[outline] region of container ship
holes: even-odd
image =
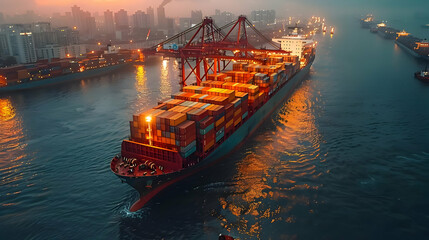
[[[399,33],[400,31],[394,28],[388,27],[387,27],[385,23],[380,23],[376,25],[376,27],[378,35],[379,35],[384,38],[387,39],[393,40],[396,39],[398,31]],[[371,30],[373,29],[372,27]]]
[[[231,151],[249,135],[287,98],[308,72],[315,57],[315,43],[306,41],[302,46],[301,58],[296,55],[284,54],[255,54],[250,61],[233,63],[231,71],[225,71],[209,75],[199,86],[195,85],[184,86],[181,92],[172,95],[169,99],[158,102],[157,106],[145,112],[133,115],[133,119],[130,123],[130,138],[122,142],[120,154],[113,158],[110,165],[111,171],[119,177],[121,181],[130,185],[140,193],[140,199],[131,207],[131,211],[138,210],[160,191],[172,184],[207,167]],[[255,64],[252,59],[262,60],[263,64]],[[291,40],[296,41],[295,37]]]
[[[85,56],[80,58],[54,59],[50,61],[44,60],[33,64],[21,65],[4,68],[0,68],[0,93],[8,92],[31,89],[74,80],[102,75],[116,70],[126,65],[134,60],[137,55],[130,50],[116,50],[108,46],[107,51],[92,51]]]
[[[401,47],[414,56],[420,58],[427,60],[429,60],[429,42],[425,39],[420,39],[411,35],[404,31],[402,31],[397,33],[397,37],[395,41],[396,44]]]

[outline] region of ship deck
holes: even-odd
[[[177,170],[166,168],[160,165],[155,165],[152,169],[149,165],[153,163],[149,161],[144,161],[147,159],[141,158],[135,159],[135,163],[131,163],[128,154],[126,154],[126,157],[121,156],[117,156],[112,160],[111,165],[111,169],[114,173],[120,177],[129,177],[133,178],[146,177],[154,177],[172,173],[177,172]],[[290,79],[288,79],[266,99],[264,101],[261,105],[257,106],[253,111],[249,111],[249,114],[247,118],[243,119],[241,123],[236,126],[230,134],[225,135],[224,139],[208,150],[202,158],[204,159],[217,149],[220,145],[229,138],[259,110],[263,106],[273,97],[278,93],[280,89],[284,87],[284,85],[288,84]],[[142,169],[140,169],[140,165],[146,166]],[[234,143],[230,145],[234,146],[238,144]],[[302,68],[308,68],[306,66]],[[291,77],[292,79],[295,75]]]

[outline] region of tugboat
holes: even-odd
[[[425,70],[419,71],[420,72],[415,72],[414,76],[419,80],[426,83],[429,83],[429,73],[427,67],[427,66],[426,64]]]

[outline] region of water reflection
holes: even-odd
[[[320,146],[320,135],[315,124],[315,118],[313,114],[312,91],[311,86],[307,80],[291,97],[290,101],[285,104],[278,114],[275,114],[273,119],[275,127],[275,132],[268,132],[257,139],[245,158],[237,164],[237,173],[233,181],[237,183],[234,194],[219,198],[219,203],[221,207],[221,211],[217,216],[223,227],[229,231],[236,231],[242,234],[260,238],[262,227],[266,224],[272,224],[276,222],[291,223],[295,221],[295,217],[290,211],[298,205],[308,206],[311,201],[308,194],[301,193],[316,191],[320,186],[312,181],[321,175],[318,170],[316,160],[319,156]]]
[[[165,59],[162,62],[161,68],[161,72],[160,81],[161,81],[160,88],[161,96],[163,96],[165,97],[170,95],[172,91],[172,88],[171,83],[169,77],[169,61]],[[173,78],[177,76],[172,76]]]
[[[15,117],[16,114],[15,111],[14,107],[12,105],[10,100],[8,99],[0,99],[0,120],[3,121],[7,121]]]
[[[6,190],[4,196],[1,196],[0,201],[3,207],[17,205],[13,201],[15,195],[20,194],[21,190],[16,189],[19,184],[17,182],[23,179],[23,167],[27,164],[24,160],[27,156],[25,152],[26,144],[23,142],[24,136],[21,118],[16,115],[16,111],[9,98],[0,98],[0,173],[1,177],[0,184],[3,188],[10,188]]]
[[[135,86],[138,92],[140,93],[144,92],[147,88],[146,86],[147,80],[145,66],[143,65],[137,65],[136,68],[137,69],[136,74],[136,81]]]

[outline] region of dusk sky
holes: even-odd
[[[354,0],[347,1],[333,0],[319,1],[321,0],[273,0],[259,1],[237,0],[232,1],[222,0],[173,0],[165,6],[167,15],[174,17],[189,15],[191,10],[197,9],[201,9],[204,15],[209,15],[214,14],[215,9],[230,11],[237,14],[242,13],[246,13],[254,9],[275,9],[280,15],[295,12],[297,16],[301,13],[308,13],[310,9],[311,14],[322,14],[327,11],[344,13],[355,12],[360,14],[362,12],[393,12],[400,13],[404,7],[407,7],[407,13],[414,12],[425,7],[429,7],[428,1],[424,0],[405,1],[393,0],[384,0],[376,1],[364,0],[360,1]],[[0,12],[7,14],[22,13],[28,10],[33,10],[38,13],[45,14],[49,14],[53,12],[63,12],[70,11],[70,7],[75,4],[86,10],[93,12],[102,12],[107,9],[115,11],[123,8],[130,12],[133,12],[140,9],[144,10],[149,6],[157,7],[161,4],[162,0],[154,0],[150,1],[146,0],[88,0],[84,1],[80,0],[64,0],[60,1],[56,0],[16,0],[12,2],[8,0],[0,0]]]

